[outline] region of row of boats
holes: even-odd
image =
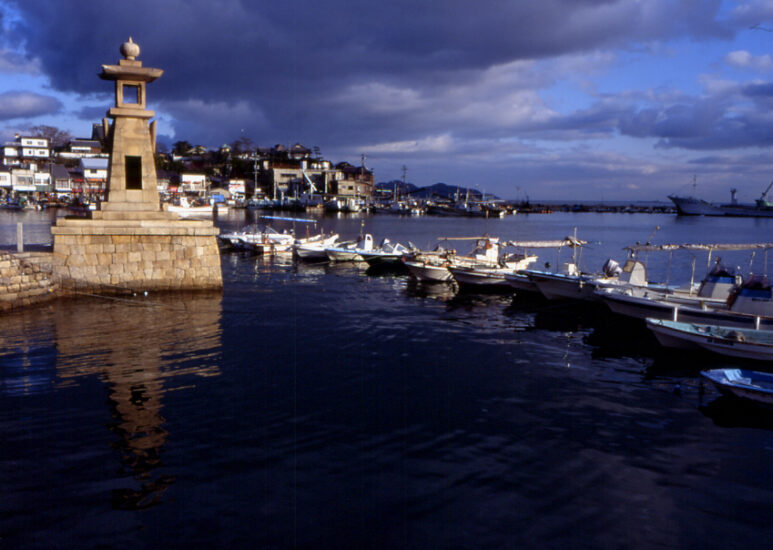
[[[299,238],[291,230],[281,233],[268,228],[249,227],[239,232],[220,235],[225,246],[268,254],[293,255],[302,261],[364,262],[373,267],[407,270],[415,280],[428,284],[455,284],[461,287],[538,294],[551,301],[570,300],[601,303],[615,314],[644,323],[663,347],[687,350],[704,350],[738,359],[773,362],[773,291],[766,275],[750,274],[745,278],[717,259],[712,267],[711,256],[713,252],[749,250],[767,255],[773,243],[729,244],[694,244],[634,245],[627,248],[628,257],[622,266],[610,258],[597,273],[581,272],[577,262],[577,250],[587,244],[574,236],[552,241],[504,241],[491,236],[441,238],[433,250],[421,250],[411,243],[404,245],[383,239],[378,247],[369,233],[350,241],[341,241],[338,235],[317,234]],[[638,259],[644,252],[665,251],[671,254],[679,250],[708,252],[710,269],[700,282],[695,283],[695,269],[688,284],[676,286],[649,281],[646,264]],[[725,393],[741,380],[746,385],[740,392],[748,397],[757,387],[762,401],[773,400],[773,376],[736,368],[703,374]],[[538,256],[533,252],[547,248],[572,250],[572,259],[562,264],[557,271],[534,269]],[[450,245],[457,241],[473,243],[472,251],[460,255]]]
[[[347,213],[368,212],[378,214],[414,215],[424,215],[468,217],[501,218],[513,211],[507,209],[497,201],[474,201],[470,200],[446,201],[417,199],[381,201],[368,202],[361,198],[349,197],[334,197],[327,200],[322,200],[321,196],[305,196],[300,198],[264,199],[253,199],[246,202],[245,207],[252,209],[268,210],[301,211],[320,208],[328,212]]]

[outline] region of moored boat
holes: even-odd
[[[167,205],[168,211],[175,213],[179,216],[184,218],[189,217],[206,217],[212,215],[214,206],[212,204],[198,205],[194,205],[188,201],[187,197],[184,196],[179,198],[179,205],[171,204]]]
[[[399,243],[392,244],[388,238],[384,238],[379,246],[360,253],[362,260],[366,262],[371,266],[382,266],[402,264],[403,257],[410,252],[410,249]]]
[[[646,322],[647,326],[655,335],[661,345],[669,348],[692,349],[701,348],[725,356],[744,359],[773,361],[773,331],[734,327],[682,322],[648,318]]]
[[[373,250],[373,237],[369,234],[365,234],[352,243],[344,245],[327,247],[325,251],[328,258],[331,262],[358,261],[363,261],[361,253]]]
[[[771,286],[766,276],[752,275],[731,293],[726,302],[718,304],[714,301],[698,299],[691,304],[665,299],[658,295],[654,297],[649,295],[635,296],[621,292],[609,291],[600,294],[605,304],[612,312],[629,317],[641,319],[651,318],[705,324],[769,330],[773,330],[773,298],[771,294]]]
[[[712,382],[723,395],[730,395],[765,405],[773,405],[773,374],[756,371],[732,368],[724,368],[700,372],[702,376]]]
[[[451,264],[447,258],[438,256],[426,256],[404,261],[404,263],[411,275],[417,280],[427,282],[449,282],[453,280],[453,276],[449,268]]]
[[[320,234],[315,236],[303,239],[297,239],[293,248],[295,254],[299,259],[307,261],[328,261],[326,249],[333,246],[337,243],[339,235],[335,234],[329,235]]]
[[[466,286],[498,288],[505,290],[513,290],[506,277],[507,274],[515,273],[515,270],[508,268],[487,267],[479,266],[451,266],[450,271],[454,279],[459,285]]]

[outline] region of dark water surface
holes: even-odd
[[[709,356],[663,355],[646,332],[619,323],[598,310],[501,295],[458,293],[447,287],[421,287],[399,274],[372,274],[353,266],[295,265],[229,252],[223,255],[223,293],[153,295],[124,299],[85,297],[3,315],[0,342],[0,548],[524,548],[757,548],[773,537],[773,414],[727,400],[699,382],[699,370],[726,364]],[[377,217],[322,218],[320,226],[352,237],[364,227],[376,237],[426,246],[441,236],[467,236],[487,232],[509,239],[554,239],[573,233],[591,242],[582,259],[587,268],[598,268],[608,256],[623,260],[622,246],[647,239],[658,224],[657,242],[748,242],[773,240],[773,220],[686,219],[669,216],[603,214],[557,214],[489,220]],[[14,243],[16,221],[24,220],[28,242],[46,243],[47,212],[0,217],[0,245]],[[222,229],[237,229],[255,215],[238,210],[218,219]],[[689,279],[691,258],[672,260],[671,283]],[[667,259],[651,256],[649,264],[655,278],[665,279]],[[749,254],[727,259],[748,271]],[[543,261],[564,261],[549,251]],[[759,256],[752,269],[763,270]]]

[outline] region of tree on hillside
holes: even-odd
[[[183,156],[187,154],[190,149],[192,149],[192,145],[187,141],[178,141],[174,143],[172,151],[175,155],[179,156]]]
[[[71,141],[73,137],[70,133],[53,126],[43,125],[31,126],[28,131],[31,137],[41,137],[48,138],[51,148],[58,148],[62,147]]]
[[[231,143],[231,151],[233,155],[236,155],[247,152],[251,152],[255,150],[255,145],[253,141],[248,137],[243,136]]]

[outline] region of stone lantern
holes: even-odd
[[[154,158],[156,135],[156,123],[147,123],[156,113],[146,109],[146,85],[163,75],[162,69],[144,67],[138,59],[140,47],[130,39],[121,46],[120,51],[124,57],[115,65],[102,65],[101,79],[115,81],[115,106],[106,113],[114,121],[109,132],[110,152],[109,173],[106,194],[107,201],[101,205],[104,220],[112,218],[108,212],[159,211],[160,207]]]
[[[107,133],[111,145],[106,200],[88,217],[73,217],[59,218],[51,230],[54,242],[53,269],[65,288],[69,285],[97,292],[121,292],[143,290],[165,290],[214,289],[223,288],[219,251],[216,237],[219,233],[212,220],[186,220],[162,208],[159,199],[154,157],[155,145],[155,123],[149,123],[155,112],[146,109],[146,85],[162,76],[163,70],[143,66],[137,58],[141,48],[130,39],[119,48],[124,58],[115,65],[103,65],[100,78],[115,82],[115,104],[106,114],[114,120]]]

